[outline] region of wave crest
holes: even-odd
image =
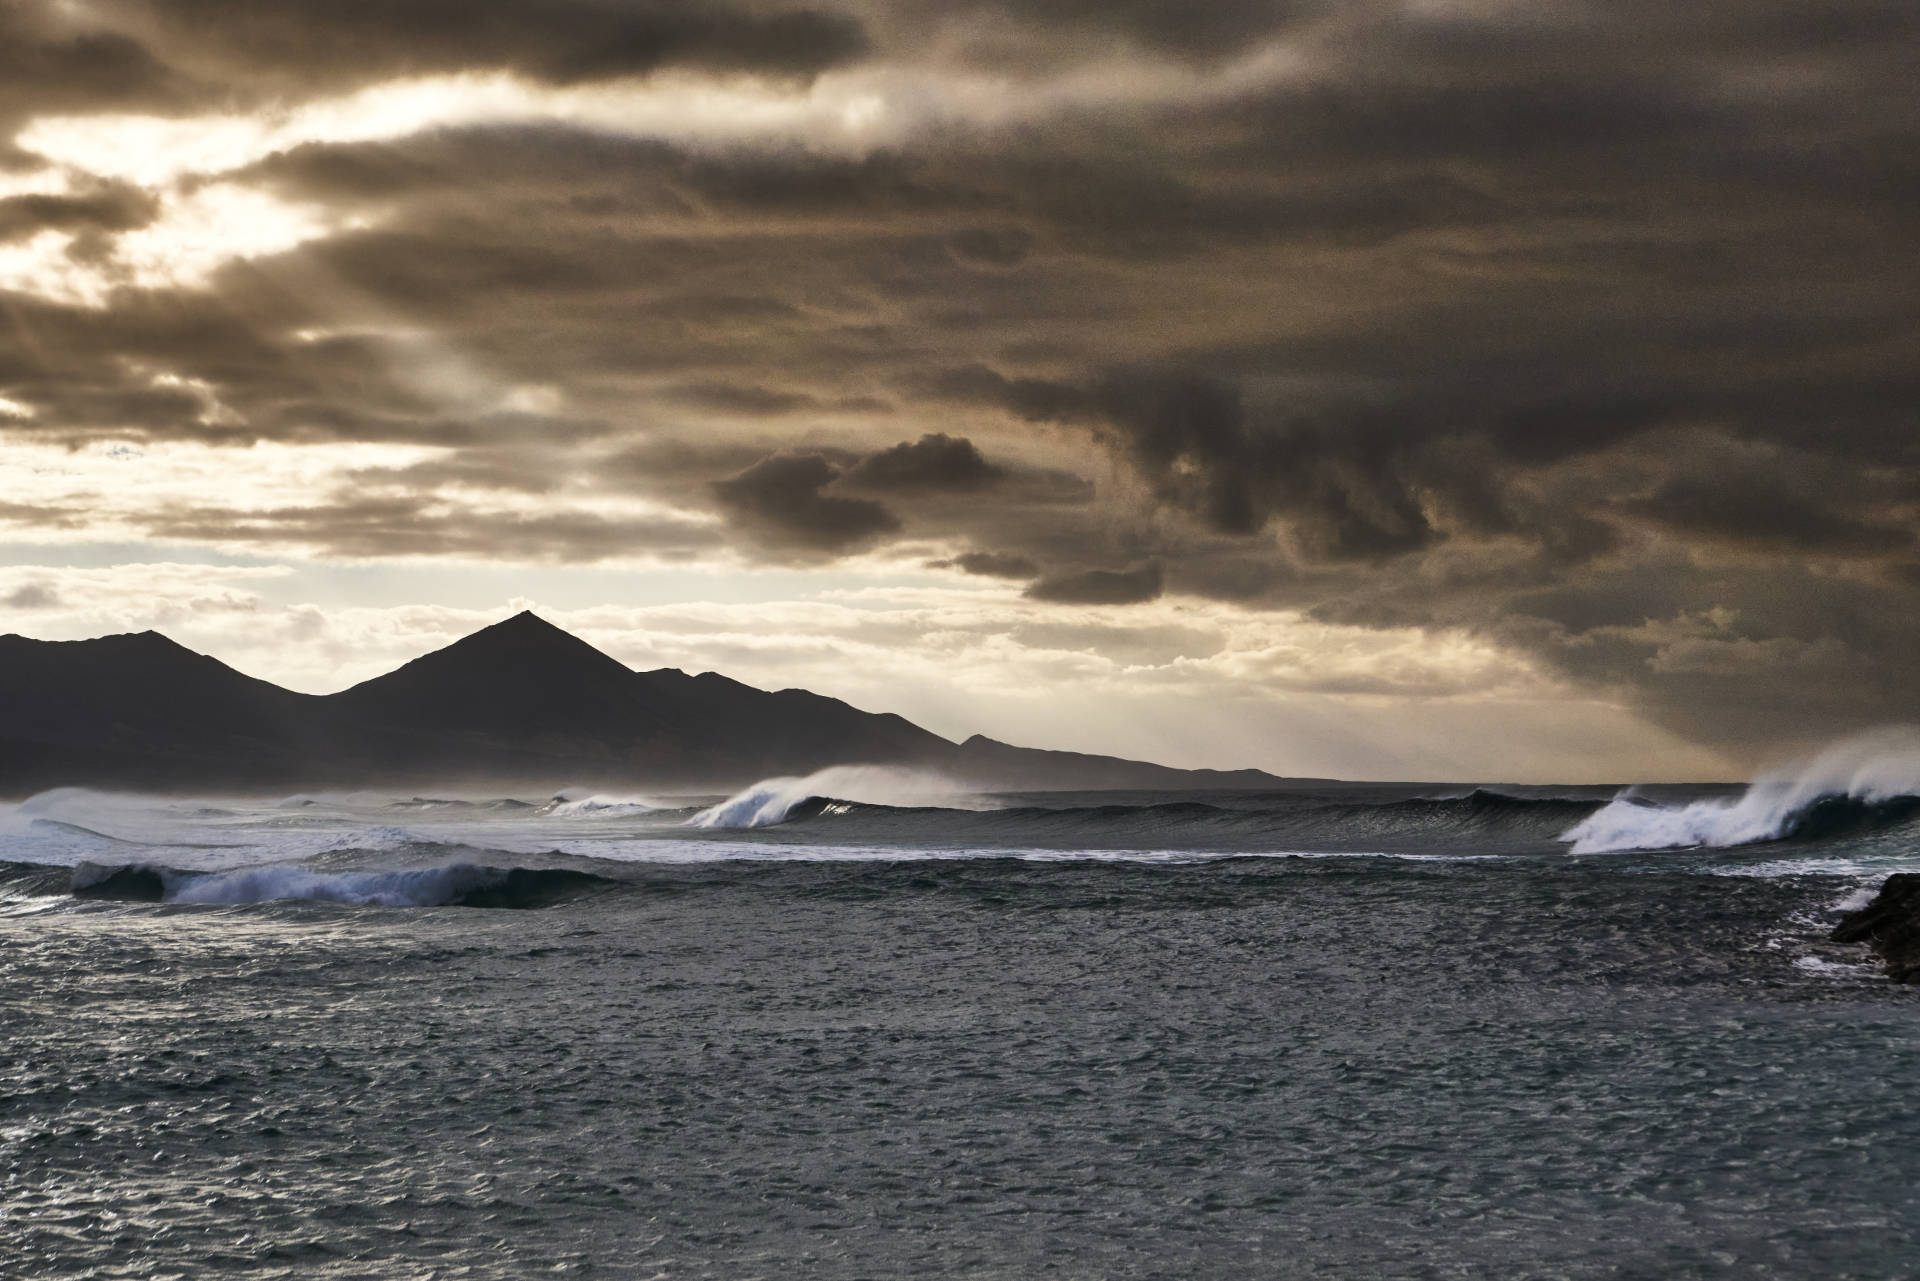
[[[641,796],[623,796],[605,795],[578,789],[568,789],[556,793],[550,801],[536,811],[540,816],[557,817],[613,817],[653,813],[665,807],[655,799]]]
[[[1849,738],[1827,748],[1798,766],[1760,776],[1739,797],[1698,800],[1682,806],[1653,805],[1628,790],[1561,835],[1576,854],[1703,847],[1722,848],[1783,839],[1817,839],[1884,826],[1920,814],[1920,727],[1893,727]]]
[[[545,906],[612,883],[605,878],[562,868],[501,868],[465,863],[418,869],[330,873],[289,865],[255,867],[226,872],[194,872],[152,864],[80,864],[72,872],[71,891],[76,897],[131,902],[233,905],[289,900],[310,900],[364,906],[526,908]]]
[[[765,779],[688,818],[687,826],[711,829],[737,829],[765,827],[829,811],[835,801],[906,808],[978,808],[980,803],[948,779],[932,773],[879,766],[834,766],[801,778],[779,777]]]

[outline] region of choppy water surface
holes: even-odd
[[[1574,855],[1571,836],[1613,793],[1354,788],[1266,795],[928,798],[886,806],[870,777],[832,791],[770,785],[707,827],[716,809],[656,797],[444,804],[365,796],[246,802],[52,795],[0,815],[0,1273],[8,1276],[495,1277],[1910,1277],[1920,1253],[1920,992],[1887,985],[1861,951],[1822,942],[1839,906],[1895,868],[1920,866],[1912,816],[1875,798],[1832,830],[1746,844]],[[1632,797],[1654,820],[1737,796]]]

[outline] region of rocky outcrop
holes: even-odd
[[[1897,983],[1920,984],[1920,873],[1899,873],[1889,876],[1872,902],[1842,919],[1831,935],[1834,941],[1844,943],[1866,942],[1884,962],[1889,976]]]

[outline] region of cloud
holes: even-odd
[[[45,582],[36,581],[21,585],[0,598],[0,603],[14,609],[33,610],[54,608],[62,603],[57,591]]]
[[[726,480],[715,481],[710,488],[727,517],[775,553],[804,555],[839,552],[897,531],[901,523],[886,507],[874,501],[823,494],[819,491],[842,475],[841,470],[818,453],[771,455]]]
[[[109,109],[115,107],[162,107],[178,103],[190,90],[191,79],[168,66],[139,41],[121,32],[63,18],[54,6],[31,3],[13,3],[0,8],[0,124],[40,111]]]
[[[130,0],[101,7],[102,16],[147,33],[153,49],[206,77],[263,89],[266,78],[313,88],[364,84],[386,77],[424,72],[503,69],[555,84],[640,75],[671,65],[792,75],[810,74],[857,57],[867,48],[861,25],[848,14],[802,7],[786,9],[663,3],[607,4],[584,0],[488,0],[457,4],[447,0],[343,0],[339,3],[291,3],[262,7],[221,0]],[[91,53],[91,60],[142,67],[141,57],[113,42]],[[126,38],[102,33],[92,40],[115,42]]]
[[[1033,247],[1033,236],[1022,228],[985,226],[964,229],[951,233],[946,240],[947,249],[956,261],[964,265],[989,269],[1002,269],[1015,267],[1027,258]]]
[[[1129,462],[1161,503],[1193,514],[1218,533],[1249,537],[1282,517],[1303,554],[1328,561],[1381,559],[1418,550],[1440,538],[1402,473],[1407,427],[1388,414],[1331,406],[1325,417],[1250,415],[1238,388],[1224,379],[1186,371],[1113,371],[1089,386],[1007,379],[979,366],[948,375],[941,384],[950,394],[995,400],[1025,417],[1083,424]]]
[[[1913,495],[1890,491],[1885,478],[1853,474],[1823,458],[1767,447],[1744,446],[1707,437],[1694,444],[1694,458],[1683,458],[1645,497],[1623,504],[1624,509],[1698,543],[1723,545],[1757,554],[1876,557],[1912,548],[1914,535],[1902,522]]]
[[[1023,594],[1030,599],[1063,604],[1099,605],[1119,605],[1136,604],[1157,599],[1162,592],[1162,571],[1158,564],[1151,564],[1124,571],[1090,570],[1049,576],[1032,583]]]
[[[345,558],[416,556],[492,559],[511,545],[514,559],[524,563],[617,560],[672,560],[714,548],[719,540],[715,529],[699,522],[660,516],[622,516],[588,512],[530,512],[440,502],[425,510],[415,497],[343,496],[336,502],[265,509],[180,506],[147,514],[141,522],[149,536],[169,540],[256,545],[270,549],[310,549]]]
[[[748,384],[706,383],[675,387],[670,394],[677,400],[732,415],[750,417],[772,417],[821,408],[818,398],[803,392],[781,390]]]
[[[1172,51],[1184,57],[1209,58],[1232,52],[1250,42],[1279,34],[1292,23],[1330,11],[1333,5],[1304,0],[1275,3],[1269,0],[1223,0],[1199,8],[1169,0],[1055,0],[1046,4],[1029,0],[990,0],[937,7],[954,29],[978,28],[984,18],[997,17],[1017,24],[1023,38],[1031,40],[1036,35],[1083,44],[1091,39],[1120,35],[1130,42],[1158,51]]]
[[[159,205],[151,194],[127,185],[107,184],[96,190],[80,194],[29,194],[0,200],[0,241],[26,239],[43,230],[114,233],[127,231],[149,224],[159,211]]]
[[[990,488],[1006,476],[1005,470],[987,461],[972,441],[932,432],[912,442],[904,442],[866,456],[845,473],[845,483],[870,490],[974,492]]]
[[[1014,554],[974,551],[946,559],[927,562],[930,568],[953,568],[970,575],[1001,578],[1033,578],[1039,574],[1039,567],[1028,558]]]

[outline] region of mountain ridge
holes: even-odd
[[[873,764],[932,769],[981,790],[1264,788],[1290,781],[1259,771],[1187,770],[1119,758],[1014,746],[978,734],[957,744],[894,713],[867,711],[806,689],[763,690],[716,672],[636,671],[530,611],[524,611],[332,695],[301,694],[253,677],[151,630],[67,642],[0,635],[0,795],[21,796],[59,786],[242,791],[287,787],[510,783],[731,789],[776,775],[804,775],[832,765]]]

